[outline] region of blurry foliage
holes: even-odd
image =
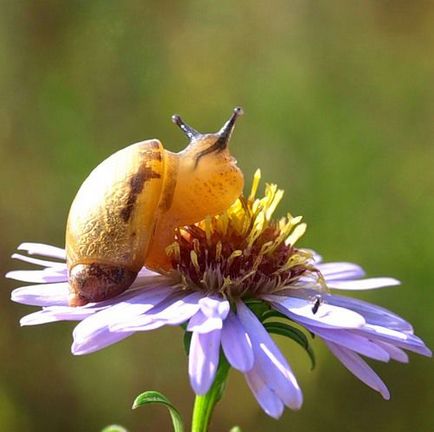
[[[360,262],[371,275],[394,275],[404,282],[402,287],[362,294],[364,298],[395,310],[413,322],[417,331],[433,348],[434,250],[434,83],[434,2],[425,1],[286,1],[142,1],[24,1],[1,1],[0,26],[0,234],[1,272],[24,265],[10,262],[9,255],[20,241],[39,241],[62,245],[67,211],[73,195],[89,171],[107,155],[132,142],[158,136],[169,150],[179,150],[187,143],[169,119],[177,111],[199,131],[217,131],[236,104],[245,107],[246,115],[238,123],[231,146],[249,182],[256,167],[261,166],[264,178],[287,189],[282,208],[304,216],[310,228],[302,244],[318,249],[328,259]],[[169,429],[170,421],[164,408],[130,411],[135,395],[148,388],[161,390],[188,417],[192,403],[180,330],[170,328],[135,336],[102,352],[78,358],[69,353],[73,323],[19,329],[18,319],[32,308],[9,303],[9,292],[17,283],[3,280],[1,292],[0,426],[7,431],[97,431],[110,422],[123,424],[131,431]],[[239,373],[232,372],[226,397],[217,409],[213,425],[216,432],[237,424],[245,431],[366,431],[432,431],[434,398],[433,368],[429,360],[412,356],[411,365],[375,365],[393,392],[389,403],[357,381],[317,342],[318,367],[312,373],[303,351],[296,345],[277,337],[296,372],[305,393],[305,405],[299,413],[287,411],[278,423],[262,414]]]

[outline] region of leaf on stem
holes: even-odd
[[[184,432],[184,426],[182,418],[179,412],[175,407],[164,395],[159,392],[155,391],[147,391],[137,396],[133,404],[132,408],[135,409],[141,406],[148,404],[156,403],[161,404],[167,407],[171,416],[174,432]]]
[[[314,352],[305,334],[300,330],[287,324],[279,322],[268,322],[263,324],[265,328],[268,332],[280,335],[291,339],[300,345],[307,353],[311,361],[311,369],[314,369],[316,362]]]
[[[115,425],[110,425],[105,427],[101,432],[129,432],[125,428],[119,425],[117,425],[113,424]]]

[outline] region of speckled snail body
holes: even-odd
[[[179,116],[173,116],[172,120],[180,127],[191,142],[182,152],[175,153],[165,150],[159,140],[153,139],[133,144],[111,155],[92,171],[79,190],[71,206],[66,227],[66,252],[70,290],[69,305],[74,306],[105,300],[124,292],[133,282],[143,265],[155,271],[170,269],[170,263],[164,249],[173,241],[175,228],[200,221],[208,215],[216,215],[229,207],[243,191],[243,175],[227,147],[236,119],[243,111],[236,107],[232,115],[219,132],[211,134],[201,134],[183,122]]]

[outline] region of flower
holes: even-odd
[[[430,357],[431,352],[413,332],[411,325],[400,317],[381,307],[357,299],[333,294],[334,290],[367,290],[400,284],[396,279],[386,277],[363,279],[364,271],[357,265],[345,262],[323,263],[320,256],[307,249],[295,248],[294,244],[303,234],[306,228],[300,217],[288,216],[276,221],[271,217],[283,194],[275,185],[267,185],[263,199],[255,198],[261,174],[255,173],[251,194],[247,198],[241,197],[225,213],[176,230],[175,242],[166,250],[172,262],[173,272],[158,274],[143,268],[132,286],[116,298],[79,307],[68,307],[68,284],[64,250],[56,247],[33,243],[23,243],[18,247],[31,255],[46,256],[45,260],[17,254],[12,257],[43,267],[42,270],[10,271],[6,277],[38,284],[14,289],[11,300],[43,308],[21,319],[21,325],[32,325],[65,320],[81,321],[74,329],[72,352],[78,355],[94,352],[119,341],[136,332],[155,329],[165,325],[183,325],[191,335],[188,366],[191,385],[196,394],[205,394],[213,382],[222,352],[231,366],[243,373],[250,388],[261,407],[270,416],[279,418],[285,406],[298,410],[302,404],[302,392],[290,367],[269,334],[274,332],[288,336],[309,350],[308,340],[300,327],[321,338],[332,352],[356,377],[388,399],[389,395],[387,387],[361,356],[386,362],[392,359],[402,362],[408,362],[406,350]]]

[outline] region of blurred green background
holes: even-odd
[[[0,29],[0,272],[27,267],[8,258],[21,241],[41,241],[63,246],[66,215],[75,192],[90,170],[109,154],[130,143],[157,136],[169,150],[181,150],[187,142],[169,118],[178,112],[194,127],[201,131],[217,131],[237,104],[243,106],[247,114],[239,121],[231,145],[249,184],[255,168],[261,167],[265,181],[276,182],[287,191],[280,212],[303,214],[310,228],[301,244],[319,250],[327,260],[346,260],[361,263],[371,275],[393,275],[402,280],[403,286],[360,294],[364,298],[394,310],[413,322],[417,333],[433,348],[434,258],[434,3],[430,1],[236,1],[47,1],[0,1]],[[72,322],[19,329],[18,318],[36,309],[9,302],[10,291],[20,283],[2,279],[0,294],[0,430],[7,431],[99,431],[104,425],[118,421],[132,432],[170,430],[166,409],[155,406],[130,412],[131,402],[140,391],[154,389],[164,392],[188,419],[193,401],[179,329],[171,328],[138,335],[96,354],[74,358],[70,353]],[[434,372],[431,360],[412,355],[410,365],[376,363],[375,368],[391,388],[392,398],[388,403],[353,377],[315,340],[319,366],[311,372],[304,352],[286,340],[278,340],[304,389],[305,403],[300,413],[287,410],[278,423],[261,412],[240,374],[232,372],[224,401],[217,407],[212,431],[225,431],[237,423],[246,431],[434,431]]]

